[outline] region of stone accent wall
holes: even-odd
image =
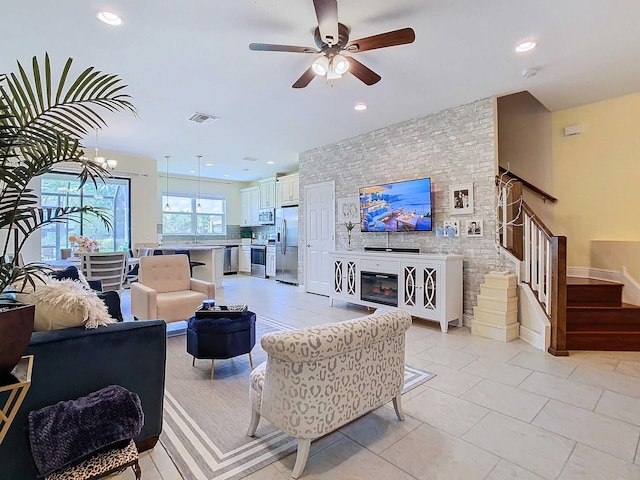
[[[304,233],[304,186],[334,180],[336,199],[357,196],[359,187],[426,177],[430,177],[432,186],[432,217],[434,226],[441,226],[445,220],[459,219],[461,234],[453,240],[453,253],[464,255],[464,311],[466,323],[471,318],[478,293],[485,274],[495,269],[497,251],[495,246],[496,204],[495,177],[497,170],[494,100],[489,98],[446,110],[421,118],[415,119],[301,153],[299,160],[300,184],[300,234],[302,240]],[[351,234],[355,250],[360,250],[367,246],[392,247],[419,247],[421,252],[439,252],[439,243],[434,232],[363,233],[356,227]],[[468,183],[474,184],[474,213],[470,215],[450,215],[449,186]],[[478,219],[483,221],[484,237],[466,238],[464,230],[465,220]],[[336,249],[346,249],[347,232],[339,223],[336,227]],[[300,249],[300,263],[299,280],[304,280],[304,249]]]

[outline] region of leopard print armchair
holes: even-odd
[[[248,435],[254,437],[261,415],[284,432],[298,439],[298,451],[292,477],[297,479],[304,469],[312,440],[333,431],[360,416],[391,400],[399,419],[404,420],[400,397],[404,382],[405,333],[411,324],[411,317],[407,312],[397,309],[387,309],[367,316],[348,321],[298,330],[265,334],[261,339],[261,345],[268,355],[267,360],[252,372],[250,391],[252,415]]]

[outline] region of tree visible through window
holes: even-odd
[[[171,211],[163,211],[162,235],[226,235],[226,201],[224,197],[202,197],[198,198],[188,195],[177,195],[162,196],[162,205],[169,204]],[[202,207],[200,211],[196,211],[198,203]]]
[[[60,259],[60,248],[70,248],[69,235],[88,237],[99,242],[99,251],[126,251],[130,245],[130,181],[126,179],[109,178],[105,184],[98,182],[97,187],[91,182],[86,183],[83,188],[79,189],[80,183],[75,174],[52,173],[41,176],[41,204],[43,208],[51,207],[80,206],[89,205],[106,209],[110,214],[113,228],[109,232],[104,225],[93,217],[87,216],[78,217],[79,222],[69,221],[46,226],[41,229],[41,256],[42,260]]]

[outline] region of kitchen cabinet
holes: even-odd
[[[258,214],[259,216],[260,202],[260,187],[249,187],[251,188],[241,189],[241,209],[242,213],[241,226],[255,226],[259,225]]]
[[[275,277],[276,273],[276,249],[275,245],[268,245],[266,251],[266,273],[267,277]]]
[[[265,179],[259,181],[260,197],[260,209],[267,209],[276,207],[276,180],[274,176],[273,178]]]
[[[251,274],[251,245],[241,245],[239,253],[239,266],[238,264],[239,273],[246,273]]]
[[[299,204],[299,173],[278,177],[277,181],[280,187],[278,190],[279,194],[278,199],[278,206],[294,206]]]

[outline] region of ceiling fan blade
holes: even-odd
[[[309,47],[305,47],[284,45],[269,44],[257,43],[252,43],[248,46],[250,50],[259,51],[275,51],[282,52],[305,53],[311,53],[316,54],[320,52],[317,49]]]
[[[314,0],[314,4],[321,38],[323,42],[329,45],[333,45],[337,44],[339,39],[338,30],[338,21],[337,0]]]
[[[364,51],[400,45],[412,43],[415,39],[415,32],[411,27],[397,30],[364,38],[352,41],[345,46],[345,50],[351,53],[356,53]]]
[[[381,77],[376,73],[364,65],[360,62],[351,57],[350,56],[348,60],[350,65],[349,72],[366,84],[370,86],[380,81]]]
[[[302,75],[292,86],[294,88],[303,88],[307,86],[313,79],[316,75],[313,71],[311,67],[309,67]]]

